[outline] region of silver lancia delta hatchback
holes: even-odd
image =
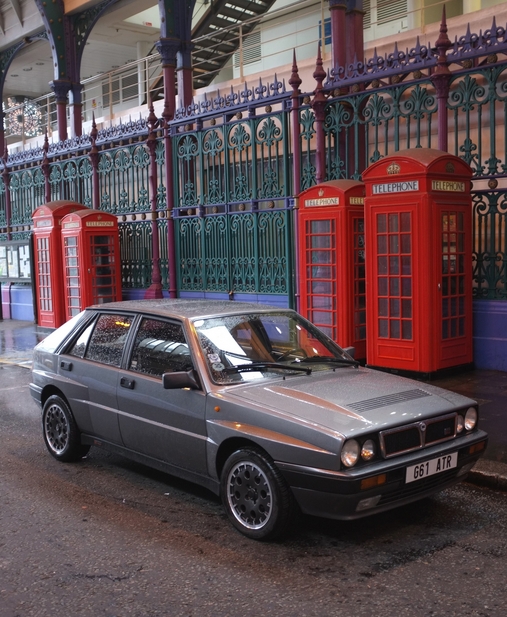
[[[487,434],[478,428],[477,402],[437,387],[363,367],[312,324],[293,311],[255,304],[206,300],[164,299],[120,302],[90,307],[52,333],[34,349],[31,394],[42,410],[43,437],[50,454],[61,462],[80,460],[93,445],[103,447],[173,475],[195,482],[220,495],[230,521],[240,532],[252,539],[273,539],[286,533],[298,512],[334,519],[352,519],[383,511],[430,495],[463,479],[487,447]]]

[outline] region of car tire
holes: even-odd
[[[221,474],[221,496],[223,505],[232,524],[243,534],[251,539],[262,540],[273,540],[287,534],[293,525],[297,510],[297,504],[287,483],[272,461],[262,450],[252,447],[247,447],[234,452],[226,461]]]
[[[47,399],[44,405],[42,416],[44,441],[49,452],[56,459],[63,462],[73,462],[81,460],[89,450],[91,446],[81,445],[80,436],[75,420],[69,407],[65,401],[59,396],[53,395]]]

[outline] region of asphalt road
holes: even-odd
[[[362,521],[341,523],[305,517],[298,532],[282,544],[257,543],[243,538],[230,526],[217,499],[204,490],[93,448],[83,463],[63,465],[46,453],[41,436],[39,411],[28,394],[29,370],[16,366],[0,364],[0,617],[229,617],[348,616],[361,617],[505,617],[507,601],[507,495],[465,483],[428,500]]]

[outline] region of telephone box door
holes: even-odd
[[[121,280],[118,226],[116,216],[92,210],[87,212],[77,212],[66,217],[62,221],[64,284],[66,292],[66,311],[67,319],[78,313],[87,306],[121,300]]]
[[[65,302],[63,291],[62,269],[61,232],[61,221],[63,217],[70,213],[80,210],[85,210],[86,206],[70,201],[56,201],[41,206],[35,210],[32,216],[33,221],[34,271],[34,276],[38,325],[51,328],[57,328],[66,321]]]

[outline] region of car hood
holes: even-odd
[[[265,381],[229,388],[226,394],[227,398],[250,403],[317,425],[348,435],[366,431],[379,430],[426,418],[472,404],[472,400],[458,394],[424,383],[365,368],[344,367],[332,371],[314,372],[310,375],[288,377],[284,380]]]

